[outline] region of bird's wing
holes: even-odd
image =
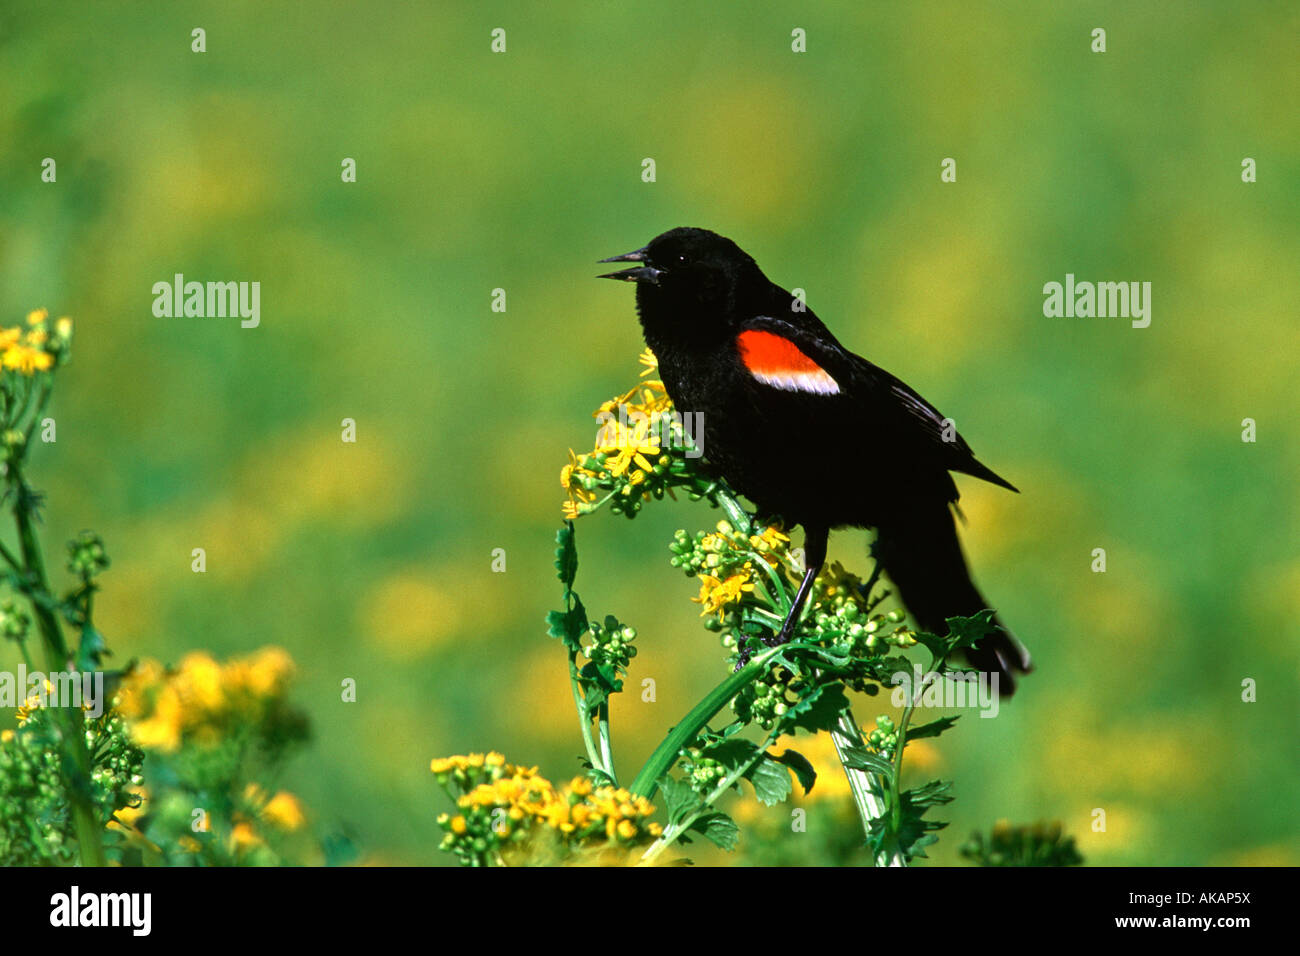
[[[907,384],[881,368],[844,348],[811,312],[799,313],[799,321],[762,315],[747,322],[737,341],[743,362],[758,381],[777,387],[827,395],[840,395],[863,406],[864,420],[874,422],[881,432],[936,455],[945,468],[969,474],[1016,491],[1015,487],[979,462],[953,423]]]

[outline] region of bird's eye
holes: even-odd
[[[686,255],[678,255],[676,260],[680,263],[686,262]]]

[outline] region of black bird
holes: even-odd
[[[657,357],[662,378],[677,411],[703,415],[704,457],[729,484],[752,501],[762,514],[778,516],[805,529],[806,572],[791,610],[773,644],[790,640],[814,579],[824,563],[830,529],[848,526],[876,528],[875,555],[920,628],[943,636],[947,617],[971,615],[990,606],[972,584],[957,536],[953,514],[959,494],[949,471],[963,472],[1017,492],[1015,487],[978,461],[946,418],[903,381],[846,349],[803,302],[768,279],[753,259],[731,240],[705,229],[676,227],[636,251],[600,261],[636,263],[632,267],[600,277],[636,282],[636,303],[646,343]],[[966,653],[972,666],[998,675],[999,691],[1009,695],[1014,689],[1014,674],[1031,669],[1026,649],[1003,628]]]

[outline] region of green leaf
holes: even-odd
[[[708,757],[719,762],[729,771],[734,771],[754,758],[755,754],[759,749],[757,745],[747,739],[736,737],[730,737],[703,748],[703,754]]]
[[[597,767],[593,766],[589,759],[579,755],[579,763],[583,767],[595,786],[614,786],[616,782],[607,772]]]
[[[771,649],[759,654],[744,667],[734,672],[707,695],[675,726],[655,750],[634,779],[629,789],[633,794],[652,798],[658,781],[675,764],[682,749],[695,739],[699,732],[733,697],[738,697],[736,715],[743,719],[745,706],[743,690],[747,690],[752,700],[751,682],[764,671],[777,649]]]
[[[948,823],[924,819],[924,815],[930,807],[951,802],[953,798],[949,792],[952,783],[942,781],[934,781],[923,786],[902,793],[899,802],[899,822],[895,837],[902,852],[908,860],[918,857],[925,858],[924,848],[938,841],[935,832],[946,827]]]
[[[564,527],[557,532],[556,540],[557,544],[555,565],[559,578],[567,590],[571,590],[576,577],[577,563],[577,556],[573,521],[565,521]]]
[[[811,792],[816,780],[816,773],[810,762],[798,752],[787,749],[779,756],[771,757],[793,771],[805,794]]]
[[[883,777],[888,781],[893,779],[895,769],[892,762],[880,754],[872,752],[860,747],[852,746],[845,746],[843,754],[843,763],[848,768],[873,773]]]
[[[739,836],[739,827],[730,817],[720,811],[715,811],[701,815],[691,826],[690,830],[699,833],[720,848],[726,851],[734,850],[738,842]]]
[[[786,732],[792,732],[796,729],[803,729],[813,733],[831,730],[836,726],[840,715],[849,705],[841,683],[817,686],[788,710],[784,717]]]
[[[755,795],[759,802],[768,807],[786,800],[794,790],[789,769],[782,763],[765,755],[745,775],[754,787]]]
[[[548,627],[547,635],[560,639],[569,650],[576,653],[581,650],[580,638],[587,630],[589,625],[585,608],[575,594],[569,592],[574,605],[568,610],[555,610],[548,612],[546,619]]]
[[[936,780],[916,788],[903,792],[903,803],[922,808],[950,803],[954,798],[950,793],[952,782]]]
[[[91,624],[86,624],[82,631],[76,655],[75,665],[78,670],[85,671],[90,671],[98,668],[104,656],[109,653],[103,636]]]
[[[907,729],[906,736],[907,741],[931,737],[937,737],[952,727],[957,721],[961,715],[943,717],[931,722]]]
[[[914,636],[918,642],[930,651],[931,659],[925,670],[930,671],[949,653],[949,644],[945,639],[926,631],[915,631]]]
[[[589,662],[579,671],[587,717],[591,719],[612,694],[622,692],[624,682],[618,678],[613,667],[606,664],[598,665],[594,662]]]
[[[702,805],[702,799],[689,784],[665,774],[657,781],[658,789],[661,794],[670,825],[678,824]]]
[[[949,652],[971,647],[987,636],[994,633],[999,629],[992,621],[994,610],[983,610],[970,617],[955,617],[946,619],[949,630],[947,641]]]

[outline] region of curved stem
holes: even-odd
[[[593,768],[601,769],[601,760],[596,748],[591,731],[590,720],[587,715],[585,702],[581,689],[579,677],[575,659],[575,653],[571,651],[568,658],[572,693],[580,721],[580,726],[589,762]]]
[[[670,824],[663,833],[646,851],[637,864],[642,865],[651,863],[665,850],[690,829],[693,824],[704,814],[712,811],[713,804],[733,787],[761,760],[765,758],[767,751],[782,734],[778,729],[774,729],[765,737],[763,742],[749,759],[736,767],[720,782],[714,788],[697,808],[675,824]]]
[[[709,693],[678,723],[652,754],[628,788],[632,794],[652,798],[657,789],[659,779],[674,765],[680,752],[719,711],[746,685],[762,673],[770,659],[781,652],[793,649],[796,645],[783,645],[765,651],[754,658],[744,667],[732,674]]]

